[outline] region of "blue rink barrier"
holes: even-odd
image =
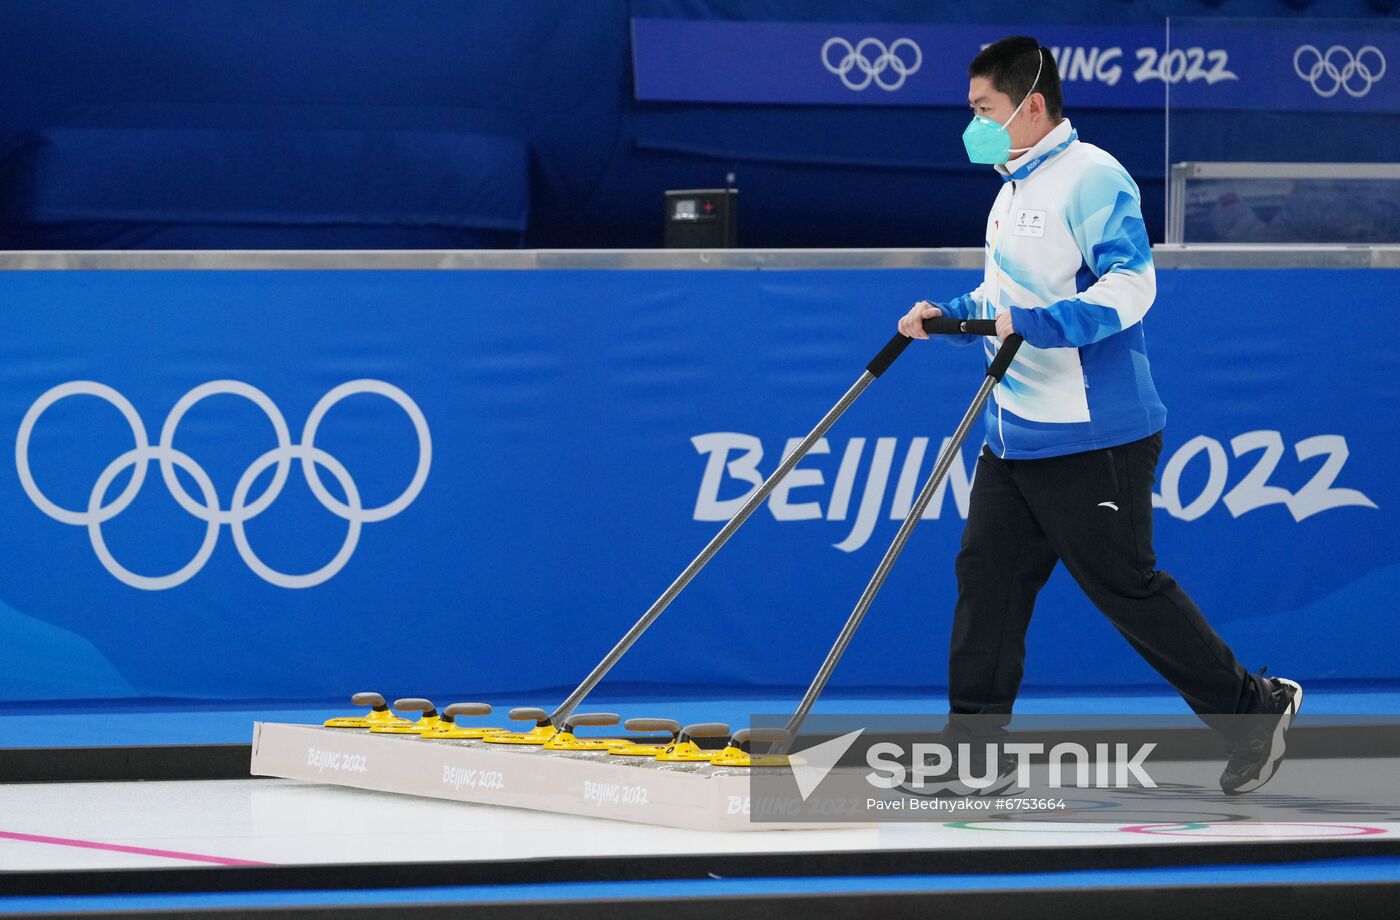
[[[946,299],[976,286],[975,269],[899,268],[484,270],[25,270],[0,273],[0,434],[13,453],[0,472],[0,694],[7,701],[146,698],[327,699],[362,689],[495,695],[573,686],[853,380],[915,298]],[[1154,374],[1169,414],[1157,492],[1157,554],[1248,664],[1308,680],[1400,680],[1394,617],[1400,585],[1399,489],[1393,471],[1400,432],[1400,360],[1383,335],[1387,311],[1399,306],[1394,271],[1347,268],[1163,268],[1147,327]],[[980,381],[981,352],[933,342],[914,346],[864,396],[613,672],[610,681],[755,693],[807,683]],[[910,691],[944,684],[954,574],[979,432],[975,432],[834,677],[832,690]],[[1152,685],[1159,681],[1059,570],[1043,593],[1028,641],[1027,686],[1062,688]]]

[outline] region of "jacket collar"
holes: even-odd
[[[1024,179],[1055,156],[1059,154],[1078,138],[1074,128],[1066,117],[1029,150],[1005,164],[999,164],[994,167],[1002,176],[1004,182]]]

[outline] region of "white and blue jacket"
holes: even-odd
[[[987,444],[998,456],[1015,459],[1041,458],[1115,446],[1148,436],[1164,428],[1166,413],[1151,377],[1141,321],[1156,297],[1155,274],[1136,184],[1115,158],[1097,147],[1081,142],[1066,118],[1029,151],[997,169],[1005,180],[987,221],[983,282],[976,290],[942,305],[944,315],[988,320],[1010,309],[1013,327],[1026,340],[986,409]],[[994,337],[954,336],[959,345],[982,341],[989,362],[998,343]]]

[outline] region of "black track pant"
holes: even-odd
[[[951,714],[1009,715],[1022,680],[1026,636],[1035,598],[1060,560],[1087,596],[1147,662],[1164,677],[1199,715],[1258,712],[1261,681],[1247,673],[1192,600],[1170,575],[1157,569],[1152,542],[1152,493],[1162,442],[1161,432],[1128,444],[1046,459],[1002,460],[985,447],[979,457],[961,549],[956,562],[958,593],[951,642],[949,689]],[[1094,661],[1084,661],[1084,682],[1094,683]],[[977,720],[1003,725],[1005,720]]]

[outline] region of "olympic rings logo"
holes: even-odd
[[[179,399],[166,417],[158,444],[150,445],[145,427],[131,403],[113,388],[88,380],[71,381],[51,388],[35,401],[21,421],[14,449],[20,483],[31,500],[45,515],[66,524],[86,527],[95,554],[110,574],[131,587],[149,591],[166,590],[186,582],[201,570],[212,555],[223,524],[229,524],[238,553],[253,572],[267,582],[288,589],[309,588],[329,580],[343,568],[355,550],[364,524],[393,518],[415,500],[427,478],[431,462],[431,437],[422,411],[404,391],[383,381],[362,378],[341,384],[324,395],[307,417],[300,443],[292,444],[284,415],[266,394],[245,382],[221,379],[197,386]],[[34,427],[45,411],[60,400],[81,394],[105,400],[120,412],[132,432],[134,447],[114,458],[96,479],[84,510],[72,510],[55,505],[37,486],[30,467],[29,446]],[[419,450],[418,465],[406,489],[394,500],[378,507],[364,508],[355,480],[337,459],[315,445],[315,436],[327,412],[341,400],[356,394],[375,394],[393,401],[407,414],[416,432]],[[104,541],[101,525],[125,511],[138,496],[152,460],[158,463],[166,487],[182,509],[207,524],[203,541],[190,563],[167,575],[149,576],[132,572],[117,561]],[[173,446],[179,422],[192,407],[208,397],[227,394],[244,398],[261,410],[273,425],[277,445],[254,460],[240,476],[227,509],[222,507],[210,476],[193,458]],[[326,565],[308,574],[287,574],[270,568],[253,551],[245,530],[246,523],[265,511],[281,495],[293,460],[299,461],[308,486],[322,506],[347,522],[346,536],[338,552]],[[328,492],[316,467],[323,467],[340,484],[344,502]],[[252,501],[248,495],[259,475],[275,465],[271,483]],[[116,477],[131,467],[131,480],[116,498],[108,501],[108,493]],[[176,468],[183,470],[195,481],[201,500],[190,496],[176,475]]]
[[[895,91],[903,86],[908,76],[918,71],[922,63],[922,51],[915,42],[907,38],[898,38],[888,48],[876,38],[866,38],[854,45],[841,37],[832,37],[823,44],[821,51],[822,62],[828,71],[839,76],[844,86],[854,91],[864,90],[873,82],[885,91]],[[844,52],[834,64],[830,53],[833,48],[844,48]],[[904,48],[906,54],[911,55],[911,62],[907,62],[899,55]],[[859,71],[860,76],[852,78],[851,71]],[[869,51],[877,51],[872,58]],[[887,70],[893,77],[885,77]]]
[[[1341,89],[1354,98],[1363,98],[1386,73],[1387,63],[1382,52],[1375,45],[1366,45],[1354,54],[1344,46],[1334,45],[1322,52],[1312,45],[1302,45],[1294,52],[1293,65],[1298,76],[1311,85],[1317,95],[1329,99]],[[1354,85],[1358,79],[1361,85]],[[1305,60],[1310,62],[1303,67]]]

